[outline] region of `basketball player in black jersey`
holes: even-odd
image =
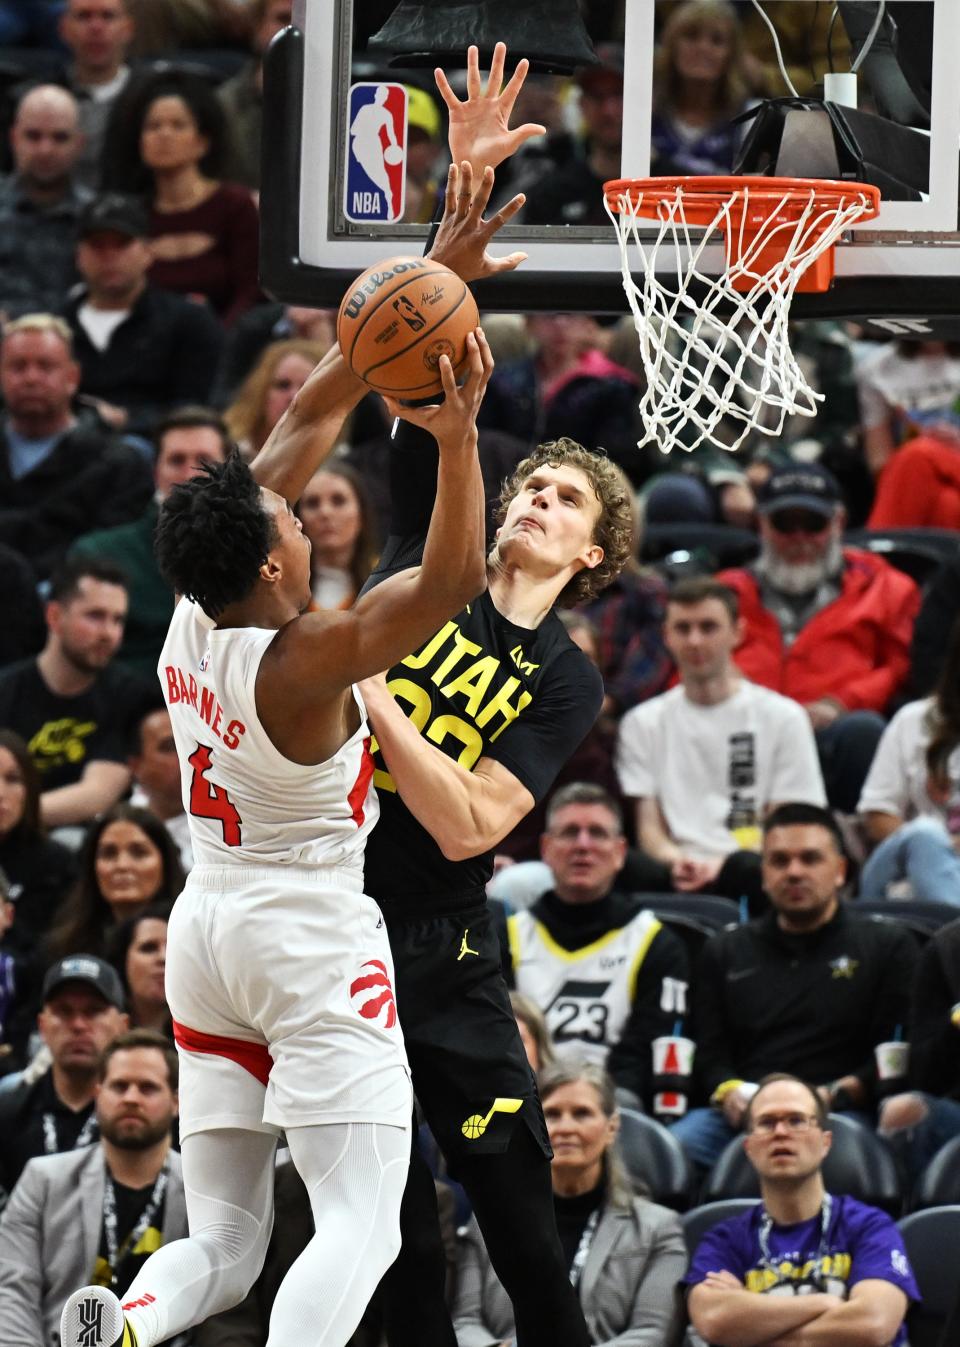
[[[488,589],[384,677],[362,685],[379,747],[375,759],[381,819],[366,847],[365,890],[379,900],[394,953],[397,1000],[417,1099],[454,1175],[467,1189],[495,1270],[513,1302],[519,1347],[586,1347],[590,1340],[557,1236],[549,1171],[550,1148],[536,1090],[511,1009],[484,897],[495,846],[548,790],[559,768],[594,723],[604,692],[598,672],[567,634],[553,607],[590,598],[618,575],[632,542],[630,504],[623,477],[605,458],[563,438],[540,448],[520,465],[504,488],[495,543],[488,557]],[[402,1252],[382,1284],[389,1347],[457,1347],[443,1297],[444,1271],[432,1177],[415,1144],[401,1215]],[[523,62],[499,99],[505,49],[497,46],[486,93],[481,90],[475,48],[470,52],[467,101],[460,105],[439,73],[437,81],[450,111],[452,153],[478,170],[501,161],[516,145],[506,122],[525,70]],[[370,585],[418,562],[434,492],[436,460],[428,439],[412,430],[391,457],[392,531]]]

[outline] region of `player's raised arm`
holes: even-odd
[[[487,166],[494,168],[514,153],[530,138],[547,133],[543,125],[530,123],[511,129],[509,125],[515,102],[529,70],[527,58],[521,59],[506,86],[502,87],[507,49],[502,41],[495,46],[486,88],[482,84],[477,46],[468,48],[467,69],[467,100],[461,101],[454,93],[442,69],[435,69],[435,82],[449,112],[449,145],[452,159],[456,164],[468,159],[478,179]]]
[[[413,409],[387,398],[388,410],[431,432],[439,446],[439,470],[436,494],[421,565],[399,573],[361,596],[353,608],[344,612],[308,614],[280,634],[274,653],[279,673],[293,697],[304,687],[314,699],[390,666],[419,645],[460,608],[486,588],[484,496],[477,452],[476,416],[494,364],[481,329],[468,336],[468,373],[458,388],[449,358],[440,357],[444,403]]]
[[[276,425],[250,466],[257,483],[276,492],[292,504],[298,500],[310,479],[336,446],[346,417],[370,389],[351,371],[335,343],[314,369]]]
[[[446,188],[444,214],[429,256],[453,270],[467,282],[515,269],[528,255],[522,251],[498,259],[494,258],[487,252],[487,245],[493,237],[524,205],[526,197],[520,192],[487,220],[483,218],[494,184],[493,168],[486,168],[477,180],[469,161],[465,159],[459,166],[456,161],[450,164]]]

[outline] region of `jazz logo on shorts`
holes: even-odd
[[[361,974],[350,983],[350,996],[352,1004],[362,1018],[372,1021],[387,1029],[393,1028],[397,1021],[394,993],[385,963],[372,958],[361,966]]]
[[[348,106],[344,214],[349,221],[363,223],[390,223],[403,216],[407,141],[407,93],[403,84],[362,82],[351,86]]]
[[[469,1140],[476,1140],[484,1134],[490,1121],[495,1114],[500,1113],[513,1114],[521,1108],[523,1101],[519,1099],[509,1098],[496,1098],[485,1116],[477,1114],[472,1115],[465,1120],[461,1127],[462,1134]]]

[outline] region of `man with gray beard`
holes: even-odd
[[[748,679],[797,700],[805,707],[815,732],[828,799],[833,807],[852,814],[884,724],[884,714],[904,685],[909,671],[909,647],[920,594],[913,580],[876,555],[841,545],[846,515],[836,479],[820,465],[799,463],[775,469],[759,494],[761,554],[753,566],[725,571],[717,577],[737,593],[745,632],[734,659]]]

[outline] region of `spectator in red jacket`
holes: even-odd
[[[796,699],[806,708],[815,731],[829,802],[846,813],[856,811],[858,795],[884,725],[883,714],[905,683],[909,669],[909,645],[920,596],[915,582],[876,555],[841,546],[845,517],[839,487],[832,475],[819,465],[793,464],[775,470],[758,496],[762,552],[752,567],[725,571],[718,577],[737,592],[745,633],[735,656],[740,669],[753,681]]]
[[[960,530],[960,429],[946,420],[923,431],[896,451],[888,460],[880,474],[875,500],[868,521],[868,528],[930,527]]]

